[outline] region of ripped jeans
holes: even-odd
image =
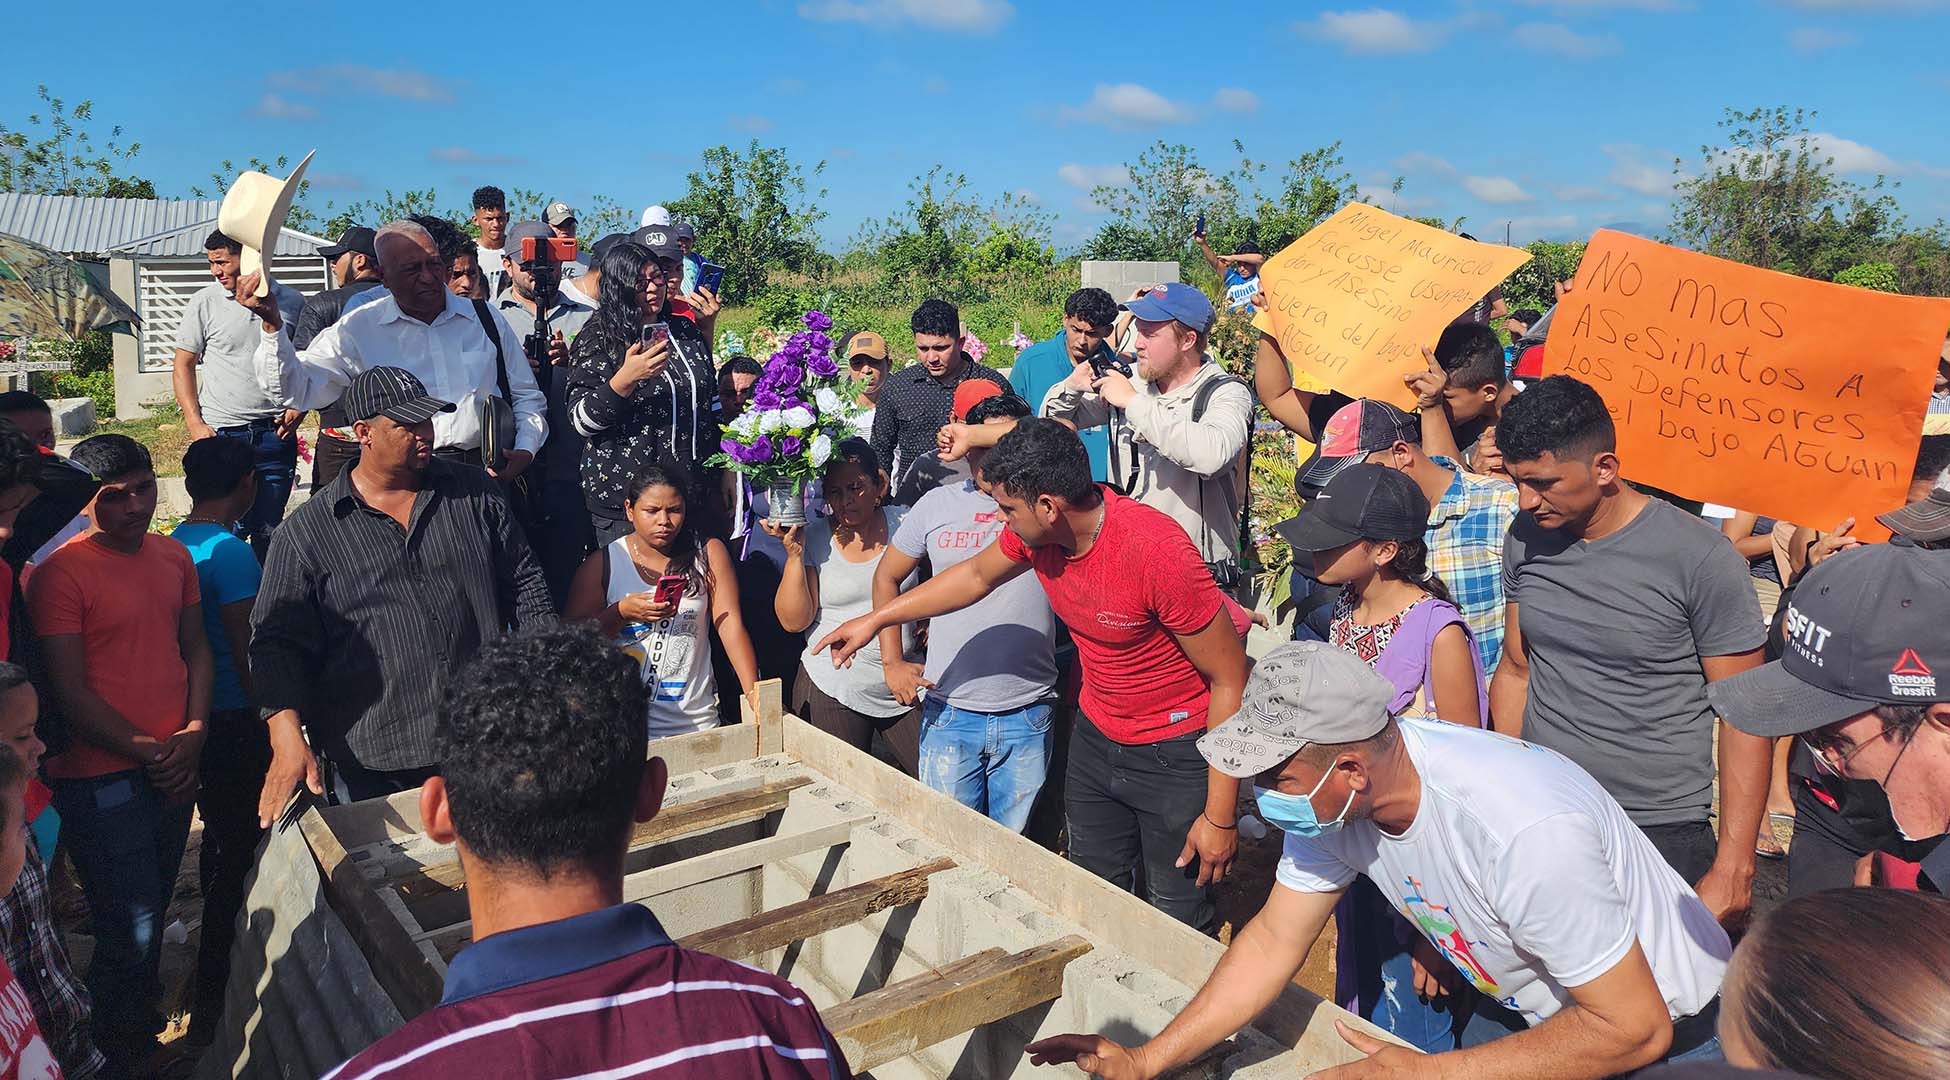
[[[1003,713],[984,713],[955,707],[939,696],[929,695],[924,702],[919,754],[919,777],[924,783],[1012,830],[1022,832],[1046,778],[1053,751],[1052,702],[1044,701]]]

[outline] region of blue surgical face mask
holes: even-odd
[[[1343,823],[1356,795],[1350,790],[1347,802],[1338,816],[1328,823],[1319,822],[1311,801],[1325,785],[1332,772],[1330,768],[1307,796],[1297,796],[1261,787],[1255,787],[1256,804],[1263,819],[1277,826],[1290,835],[1313,838],[1338,829]]]

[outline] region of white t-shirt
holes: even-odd
[[[1288,836],[1277,874],[1280,885],[1304,892],[1336,892],[1361,873],[1478,988],[1536,1025],[1573,1001],[1567,988],[1587,983],[1615,967],[1636,940],[1642,947],[1673,1019],[1695,1014],[1717,995],[1732,946],[1711,913],[1599,784],[1569,759],[1527,742],[1443,722],[1403,719],[1400,732],[1422,783],[1416,820],[1399,837],[1386,834],[1370,820],[1355,821],[1314,840]]]

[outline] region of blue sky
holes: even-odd
[[[225,158],[298,156],[315,146],[313,207],[430,185],[457,206],[478,183],[545,190],[576,205],[599,193],[634,207],[677,196],[703,147],[757,138],[808,163],[825,159],[826,235],[834,243],[903,203],[908,182],[937,162],[968,175],[978,193],[1024,192],[1056,214],[1058,246],[1073,247],[1101,222],[1086,193],[1156,139],[1192,144],[1208,167],[1230,167],[1235,136],[1255,158],[1276,163],[1339,138],[1351,173],[1375,191],[1404,176],[1399,211],[1455,218],[1483,238],[1577,237],[1608,223],[1664,226],[1675,154],[1694,166],[1725,106],[1804,105],[1838,167],[1862,181],[1885,172],[1912,219],[1950,217],[1950,0],[1469,0],[1378,6],[1241,3],[1060,3],[1041,0],[766,0],[609,9],[601,4],[272,5],[248,9],[263,39],[219,27],[220,6],[158,18],[161,7],[113,1],[93,4],[30,4],[8,18],[14,48],[0,78],[0,120],[16,125],[33,106],[33,85],[96,102],[98,137],[113,123],[144,143],[137,169],[167,195],[185,196]]]

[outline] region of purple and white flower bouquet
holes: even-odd
[[[753,487],[768,490],[771,519],[782,525],[804,524],[804,502],[800,495],[808,482],[819,477],[839,442],[852,435],[859,410],[852,381],[832,355],[834,343],[825,333],[832,328],[832,319],[815,309],[802,316],[803,329],[786,338],[765,363],[763,373],[755,385],[751,407],[722,429],[721,451],[705,464],[727,468],[741,474]]]

